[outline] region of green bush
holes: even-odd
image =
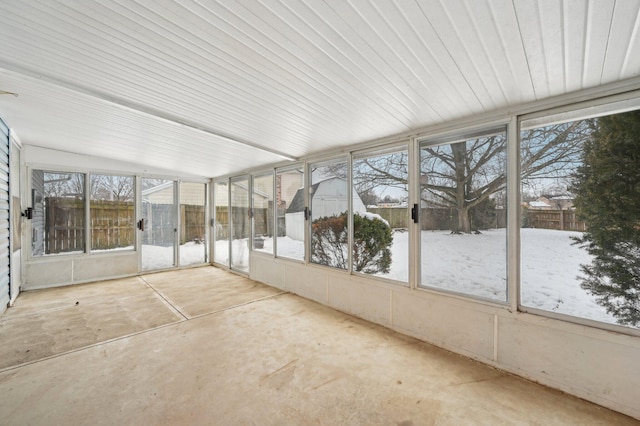
[[[369,274],[380,273],[389,273],[392,259],[390,250],[393,240],[391,228],[385,221],[379,218],[363,216],[355,213],[353,222],[354,230],[353,265],[355,271]],[[315,263],[346,269],[348,260],[347,245],[347,212],[341,214],[317,219],[312,224],[311,260]]]

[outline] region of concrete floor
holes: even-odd
[[[0,425],[126,424],[315,425],[319,424],[361,425],[638,425],[633,419],[551,389],[543,387],[296,296],[209,266],[86,285],[24,293],[0,319]]]

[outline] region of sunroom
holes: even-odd
[[[310,300],[636,418],[640,420],[640,271],[640,176],[640,1],[337,1],[186,2],[9,1],[1,2],[0,112],[3,140],[1,179],[3,252],[0,311],[10,310],[22,292],[212,265]]]

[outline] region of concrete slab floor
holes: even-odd
[[[562,425],[631,425],[640,423],[628,417],[551,389],[537,385],[427,344],[290,294],[282,294],[274,290],[272,294],[195,317],[72,351],[28,364],[7,368],[0,372],[0,423],[9,425],[38,424],[151,424],[291,425],[336,424],[353,425],[509,425],[513,424]],[[176,287],[189,281],[189,274],[217,274],[224,272],[211,267],[209,271],[191,270],[166,273]],[[163,294],[170,312],[171,298]],[[226,278],[244,278],[224,273]],[[215,288],[217,280],[211,279],[209,284]],[[160,274],[152,282],[160,282]]]

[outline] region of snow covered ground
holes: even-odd
[[[606,313],[605,308],[597,304],[594,297],[580,287],[581,264],[589,264],[592,257],[584,250],[573,244],[571,237],[580,233],[541,229],[521,229],[521,296],[523,306],[610,323],[616,322],[614,317]],[[447,232],[435,231],[422,231],[422,284],[497,300],[506,300],[506,238],[504,229],[482,231],[481,235],[453,235]]]
[[[571,237],[580,233],[539,229],[521,229],[521,287],[523,306],[610,323],[616,323],[615,319],[601,306],[596,303],[595,298],[580,287],[580,264],[591,263],[590,255],[584,250],[573,244]],[[480,235],[454,235],[447,231],[423,231],[421,237],[422,262],[421,269],[421,285],[444,289],[500,301],[506,300],[506,238],[504,229],[482,231]],[[404,282],[408,281],[408,243],[409,233],[395,231],[392,249],[392,264],[390,272],[379,276]],[[302,259],[304,248],[303,243],[286,237],[278,237],[278,252],[280,256]],[[233,248],[238,257],[234,256],[241,265],[248,265],[247,240],[235,240]],[[227,250],[228,241],[218,241],[216,245],[219,255]],[[264,251],[271,253],[273,246],[272,238],[265,238]]]
[[[604,307],[597,304],[594,297],[590,295],[580,287],[581,264],[590,264],[592,260],[591,256],[577,245],[573,245],[571,237],[582,235],[577,232],[559,231],[539,229],[521,229],[521,259],[522,304],[531,307],[609,323],[616,323],[615,318],[607,313]]]
[[[173,266],[173,247],[165,247],[146,244],[142,246],[142,261],[143,269],[150,270],[168,268]],[[205,262],[205,254],[206,246],[203,244],[197,244],[194,242],[188,242],[180,246],[180,265],[183,266],[195,264],[201,264]]]

